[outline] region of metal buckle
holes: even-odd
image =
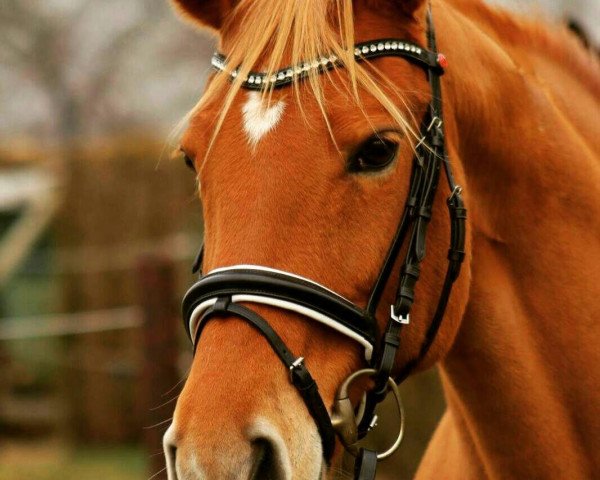
[[[460,185],[456,185],[452,191],[451,194],[448,199],[449,202],[453,200],[455,196],[461,194],[462,192],[462,188]]]
[[[396,315],[395,313],[395,309],[394,305],[390,305],[390,315],[391,319],[401,324],[408,325],[410,322],[410,315],[409,313],[405,315]]]
[[[358,444],[358,433],[357,428],[361,420],[362,415],[356,415],[355,411],[349,396],[349,388],[354,381],[363,376],[374,376],[378,371],[374,369],[364,369],[353,373],[344,381],[340,387],[336,397],[331,418],[332,425],[341,442],[346,450],[355,457],[359,455],[361,448]],[[381,453],[377,454],[377,460],[383,460],[391,456],[399,447],[402,441],[404,433],[404,411],[398,387],[392,378],[388,378],[388,385],[396,401],[399,417],[399,422],[398,433],[394,442],[388,449]],[[377,422],[377,416],[375,416],[370,426],[370,430],[376,426]]]
[[[378,426],[378,415],[374,414],[372,419],[369,425],[368,430],[369,432]]]
[[[434,127],[438,129],[443,125],[443,120],[436,116],[432,118],[432,120],[427,129],[428,132],[432,130]]]
[[[292,375],[294,370],[304,364],[304,358],[302,357],[298,357],[289,367],[290,380],[293,384],[293,379]]]
[[[429,132],[435,127],[436,129],[440,129],[443,124],[443,121],[439,117],[435,116],[430,123],[426,130],[428,132]],[[416,150],[424,144],[426,143],[427,138],[426,134],[419,139],[419,140],[415,147],[415,151]]]

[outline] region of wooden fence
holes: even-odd
[[[55,230],[59,255],[58,262],[63,295],[61,310],[67,312],[104,309],[136,304],[140,296],[136,258],[148,251],[154,254],[172,255],[178,260],[171,273],[174,290],[183,291],[191,279],[189,267],[195,244],[189,234],[182,243],[179,232],[197,232],[197,243],[201,238],[199,206],[196,199],[194,178],[182,164],[171,162],[162,145],[152,143],[142,138],[126,138],[121,141],[102,142],[70,152],[69,173],[63,210]],[[63,390],[67,399],[69,415],[68,430],[71,437],[77,441],[98,442],[129,442],[138,440],[146,421],[138,402],[138,391],[133,378],[117,370],[111,374],[88,372],[73,368],[65,370]],[[139,365],[143,364],[141,345],[145,340],[140,329],[107,332],[101,335],[83,335],[65,338],[63,345],[66,357],[73,363],[108,364],[114,357],[124,357]]]

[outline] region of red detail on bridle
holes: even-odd
[[[438,53],[437,60],[437,62],[441,68],[445,69],[447,68],[449,63],[445,55],[441,53]]]

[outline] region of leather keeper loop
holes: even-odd
[[[409,300],[412,302],[414,299],[414,291],[412,287],[401,287],[400,292],[400,296]]]
[[[395,304],[394,308],[396,315],[401,316],[405,316],[409,314],[411,309],[414,298],[408,298],[404,296],[399,296],[399,300]]]
[[[462,263],[465,257],[465,253],[466,252],[457,250],[451,249],[448,252],[448,260],[452,261],[453,262]]]
[[[424,218],[428,220],[431,218],[432,210],[431,212],[431,207],[427,206],[423,206],[418,209],[418,216]]]
[[[387,344],[397,348],[398,347],[400,346],[400,340],[397,334],[387,333],[384,337],[384,342]]]
[[[418,199],[417,198],[417,197],[412,196],[411,198],[410,196],[406,202],[406,207],[410,207],[412,208],[416,207]]]
[[[418,279],[420,275],[420,268],[418,265],[414,264],[408,264],[403,267],[403,273],[415,279]]]
[[[231,301],[231,297],[222,297],[218,298],[213,307],[213,311],[216,313],[227,313],[227,310],[229,305]]]
[[[467,219],[467,210],[466,208],[458,207],[451,207],[453,212],[453,217],[457,219]]]
[[[302,364],[300,366],[293,368],[291,372],[292,383],[298,390],[303,391],[308,390],[315,387],[316,383],[306,368]]]

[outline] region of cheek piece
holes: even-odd
[[[423,68],[429,80],[432,96],[428,110],[421,124],[421,137],[416,146],[408,194],[399,224],[365,308],[359,307],[335,292],[311,280],[292,273],[256,265],[238,265],[215,270],[201,277],[184,296],[182,308],[185,328],[196,349],[204,326],[211,320],[234,316],[244,320],[263,336],[289,372],[290,382],[298,391],[315,422],[321,438],[324,458],[329,466],[334,452],[336,435],[346,450],[355,457],[355,480],[374,480],[378,460],[389,457],[400,445],[403,432],[402,408],[396,384],[407,377],[427,354],[439,330],[454,282],[458,278],[464,257],[466,211],[459,186],[455,182],[445,148],[440,78],[447,64],[446,58],[438,52],[430,10],[428,16],[428,50],[408,41],[393,39],[380,39],[355,45],[355,61],[364,61],[384,56],[400,57]],[[364,350],[365,369],[354,373],[341,385],[330,414],[302,357],[293,354],[266,320],[249,308],[246,304],[261,304],[291,311],[325,325],[358,343]],[[410,323],[410,313],[425,251],[426,234],[442,167],[445,173],[450,192],[447,201],[451,230],[446,276],[434,315],[430,322],[418,354],[398,371],[392,372],[400,342],[401,330]],[[401,422],[396,440],[387,451],[378,453],[357,444],[378,424],[375,409],[390,390],[396,398]],[[259,72],[251,72],[242,84],[245,89],[281,88],[306,77],[310,69],[325,70],[341,66],[335,55],[283,69],[269,77]],[[387,324],[383,332],[378,332],[376,314],[384,289],[390,277],[401,248],[406,242],[407,251],[399,273],[395,301],[390,307]],[[349,398],[348,391],[352,382],[361,376],[369,376],[374,381],[357,413]],[[235,78],[237,70],[228,71],[225,57],[217,52],[213,58],[213,67]],[[201,270],[203,251],[202,247],[192,267],[195,273]]]

